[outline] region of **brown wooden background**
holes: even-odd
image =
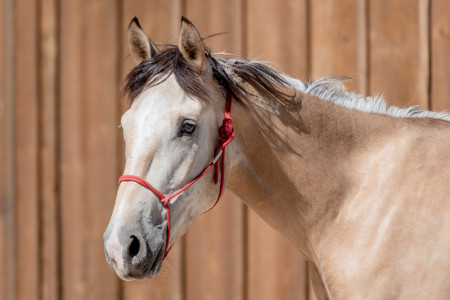
[[[119,92],[122,80],[132,65],[125,38],[128,23],[135,14],[152,39],[157,42],[176,42],[182,14],[191,19],[203,35],[226,31],[230,33],[208,40],[214,51],[226,51],[274,62],[291,75],[308,80],[327,75],[344,75],[359,78],[358,82],[350,87],[362,93],[382,93],[395,105],[415,104],[437,110],[450,109],[450,1],[446,0],[209,0],[0,0],[0,299],[117,299],[230,299],[245,300],[268,299],[313,299],[306,264],[302,258],[238,200],[229,194],[212,213],[200,217],[182,241],[177,242],[161,275],[155,280],[140,282],[121,282],[104,260],[102,237],[112,211],[119,176],[123,166],[123,146],[121,131],[117,128],[122,110]]]

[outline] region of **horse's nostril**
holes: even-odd
[[[129,253],[130,259],[133,259],[139,252],[140,248],[140,244],[139,240],[135,236],[131,236],[132,240],[132,241],[129,247]]]

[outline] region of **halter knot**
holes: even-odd
[[[219,143],[219,147],[223,144],[233,135],[234,131],[233,127],[232,126],[232,119],[230,118],[224,118],[222,124],[219,128],[219,136],[220,138]]]
[[[222,192],[223,183],[224,175],[224,167],[225,147],[234,139],[235,135],[234,130],[232,126],[231,109],[232,98],[229,93],[226,98],[226,103],[223,121],[221,126],[219,128],[219,141],[217,149],[216,147],[215,155],[219,154],[220,151],[222,151],[221,163],[222,167],[221,186],[219,196]],[[214,183],[217,184],[219,177],[219,172],[218,161],[216,161],[214,165]]]
[[[160,199],[161,203],[165,206],[167,206],[170,201],[170,199],[169,195],[164,195],[164,198]]]

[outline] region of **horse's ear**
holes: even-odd
[[[205,49],[203,43],[199,34],[197,30],[191,22],[186,18],[182,16],[181,25],[181,29],[179,37],[179,49],[185,59],[189,61],[196,66],[202,69],[205,58]]]
[[[141,27],[137,18],[135,16],[130,23],[128,30],[128,42],[131,55],[136,64],[138,64],[144,60],[152,57],[160,52],[158,48],[153,44],[144,31]]]

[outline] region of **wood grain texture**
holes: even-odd
[[[300,79],[307,80],[329,75],[347,75],[358,79],[350,88],[368,94],[383,93],[391,104],[402,106],[417,104],[437,110],[450,110],[450,2],[443,0],[262,0],[204,0],[115,0],[65,0],[0,0],[0,299],[10,300],[17,299],[109,299],[116,300],[163,299],[315,299],[304,259],[233,195],[227,193],[214,210],[198,219],[191,227],[186,236],[175,244],[158,278],[149,281],[121,282],[104,258],[102,236],[113,209],[118,177],[124,168],[124,147],[122,133],[117,127],[125,107],[121,105],[119,88],[133,63],[128,51],[126,29],[132,17],[137,16],[149,36],[157,43],[177,43],[181,15],[186,15],[204,36],[220,32],[228,32],[205,41],[216,52],[224,51],[271,62],[272,66]]]
[[[311,75],[313,80],[326,76],[344,76],[355,78],[355,82],[346,83],[347,88],[351,91],[356,91],[363,94],[367,93],[367,74],[368,70],[367,57],[367,12],[366,1],[341,0],[319,0],[321,1],[310,1],[310,11],[311,29],[310,33],[311,51],[310,59],[311,69]],[[311,282],[308,283],[308,299],[313,300],[317,299],[314,293]]]
[[[200,216],[191,227],[186,235],[186,299],[244,299],[244,245],[243,240],[244,232],[243,205],[239,199],[229,193],[225,192],[218,205],[207,214]],[[216,33],[225,32],[227,33],[204,41],[213,52],[228,52],[242,55],[243,45],[242,36],[243,32],[241,0],[227,1],[209,1],[187,0],[185,6],[185,14],[195,25],[203,37]]]
[[[114,299],[119,297],[118,280],[116,275],[106,263],[103,246],[103,233],[106,228],[110,218],[116,194],[118,173],[117,158],[117,141],[120,131],[117,127],[120,122],[118,117],[119,101],[119,69],[117,65],[118,59],[118,4],[107,0],[97,1],[85,0],[84,5],[84,24],[88,30],[84,32],[83,87],[85,94],[83,98],[83,113],[85,176],[83,181],[85,192],[82,202],[84,206],[84,225],[83,250],[86,286],[88,293],[86,299]]]
[[[40,237],[40,299],[55,300],[59,299],[60,282],[59,265],[60,252],[59,245],[59,205],[57,196],[57,165],[58,161],[57,144],[58,132],[56,124],[57,103],[57,37],[57,11],[56,0],[40,0],[39,5],[39,109],[39,179]]]
[[[308,22],[309,15],[307,1],[306,0],[296,1],[292,0],[286,1],[281,5],[279,1],[271,0],[262,1],[248,0],[246,6],[246,29],[245,36],[247,48],[246,56],[251,59],[258,59],[272,63],[274,67],[278,66],[292,77],[304,80],[308,80],[309,67],[308,56],[310,55],[309,50],[308,37],[309,33]]]
[[[357,26],[355,1],[351,0],[320,0],[311,2],[311,11],[310,15],[311,21],[311,54],[310,58],[312,79],[316,79],[327,76],[345,76],[353,78],[357,77],[357,54],[356,37]],[[354,85],[351,85],[351,89],[355,89]]]
[[[287,1],[281,5],[279,1],[254,1],[250,0],[247,4],[246,19],[246,43],[247,55],[251,58],[260,57],[260,59],[277,65],[291,76],[304,79],[308,79],[308,38],[307,5],[306,1]],[[247,299],[305,299],[307,292],[306,270],[303,258],[299,259],[300,254],[290,246],[261,219],[253,212],[249,210],[248,221],[248,239]]]
[[[236,197],[229,193],[225,192],[219,204],[207,215],[200,216],[191,227],[186,235],[186,299],[244,299],[244,275],[243,210],[241,201]]]
[[[65,1],[61,3],[60,14],[61,24],[59,37],[60,43],[60,75],[59,86],[60,110],[59,127],[62,134],[59,140],[60,154],[60,164],[59,168],[60,178],[61,235],[62,293],[62,299],[67,300],[84,299],[88,293],[85,281],[84,245],[83,241],[84,223],[83,206],[84,192],[83,179],[85,174],[84,165],[83,143],[84,139],[83,125],[83,101],[84,97],[82,65],[84,52],[83,47],[83,26],[82,11],[83,3],[79,1]]]
[[[15,299],[15,247],[14,238],[15,234],[14,219],[15,212],[14,207],[14,187],[15,185],[14,174],[14,93],[13,63],[14,57],[13,32],[10,28],[14,28],[13,14],[14,15],[12,0],[1,0],[0,3],[0,128],[0,225],[0,299]]]
[[[364,95],[368,95],[368,84],[369,78],[368,76],[369,72],[368,55],[369,51],[368,44],[368,9],[367,0],[361,0],[355,2],[356,17],[356,35],[355,39],[356,43],[356,88],[357,92]]]
[[[38,150],[38,125],[38,59],[37,50],[38,46],[37,25],[37,3],[19,0],[15,2],[15,37],[14,78],[15,112],[14,117],[15,139],[14,148],[15,154],[15,175],[17,179],[15,185],[15,258],[15,296],[17,300],[38,299],[40,292],[39,255],[39,208],[38,165],[39,161]]]
[[[8,187],[3,182],[8,176],[7,158],[8,148],[6,144],[10,142],[8,139],[7,118],[7,106],[6,83],[6,57],[5,48],[7,47],[6,42],[6,34],[7,34],[5,21],[5,1],[1,0],[0,3],[0,82],[0,165],[3,166],[0,170],[0,299],[7,299],[7,286],[6,282],[7,278],[6,274],[8,274],[7,255],[8,252],[6,247],[8,239],[7,218],[10,213],[6,209],[8,201]]]
[[[63,299],[115,299],[119,297],[118,278],[107,264],[104,256],[102,235],[108,223],[113,206],[117,184],[117,153],[119,93],[118,42],[117,36],[118,20],[118,6],[108,1],[64,1],[61,5],[61,106],[61,131],[68,133],[62,135],[60,140],[61,154],[61,187],[62,233],[63,291]]]
[[[370,22],[369,26],[370,68],[370,93],[384,93],[389,103],[400,106],[417,104],[424,108],[428,108],[428,79],[427,75],[428,49],[425,43],[426,37],[426,29],[420,27],[426,25],[423,7],[426,7],[426,1],[404,0],[369,0]]]
[[[431,40],[430,38],[431,45],[431,108],[438,111],[443,110],[450,111],[450,83],[449,85],[450,76],[450,2],[443,0],[431,0]]]
[[[150,39],[156,43],[176,43],[180,25],[180,20],[182,5],[182,1],[178,0],[164,1],[147,1],[134,0],[123,2],[123,6],[121,12],[121,17],[122,23],[120,27],[121,53],[120,59],[121,65],[121,74],[122,82],[128,72],[134,67],[134,63],[129,54],[127,39],[127,29],[130,22],[134,15],[138,17],[141,25],[146,32]],[[169,299],[174,300],[183,299],[184,287],[184,276],[183,272],[184,252],[184,242],[180,241],[175,244],[167,258],[164,262],[160,275],[156,278],[151,280],[128,282],[122,282],[123,292],[123,299]],[[119,168],[121,173],[124,166],[124,143],[121,137],[119,142],[121,151],[119,161],[121,162]],[[127,107],[123,106],[122,111]]]
[[[244,56],[243,50],[244,44],[244,13],[243,8],[244,4],[244,0],[234,0],[225,2],[218,0],[205,1],[195,0],[186,0],[185,5],[185,16],[192,21],[203,37],[209,36],[215,34],[220,34],[205,40],[206,45],[211,49],[213,53],[226,52]]]
[[[310,59],[311,67],[311,75],[313,80],[328,76],[346,76],[356,80],[345,84],[350,91],[356,91],[365,94],[367,90],[367,28],[366,24],[367,20],[366,2],[349,0],[340,1],[334,0],[320,0],[311,2],[310,7],[311,29],[310,33],[311,51]]]
[[[3,182],[8,176],[7,157],[8,147],[5,145],[11,141],[8,140],[7,117],[7,106],[6,83],[6,57],[5,48],[7,47],[6,42],[6,33],[7,35],[5,20],[5,1],[1,0],[0,3],[0,80],[0,165],[3,166],[0,170],[0,299],[7,299],[7,285],[6,283],[8,271],[7,258],[7,251],[6,247],[8,239],[7,220],[9,213],[6,208],[8,200],[8,187]]]

